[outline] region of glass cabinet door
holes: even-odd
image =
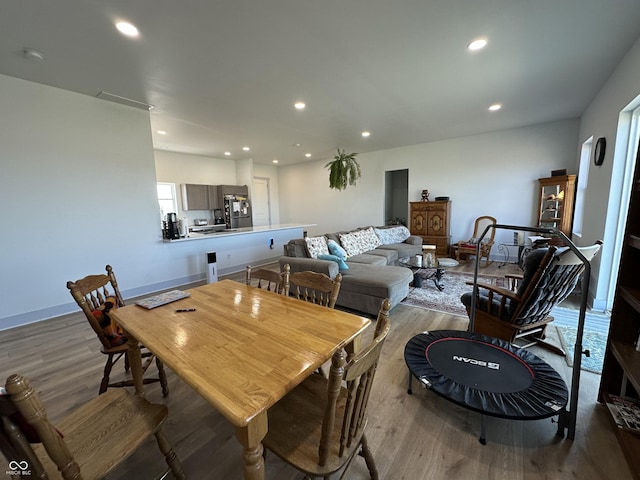
[[[575,191],[575,183],[576,175],[566,175],[539,179],[540,189],[539,196],[538,226],[544,228],[552,228],[561,231],[570,238],[571,234],[573,217],[573,206]]]

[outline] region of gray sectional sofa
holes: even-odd
[[[410,235],[407,227],[392,226],[388,227],[365,227],[350,231],[330,233],[317,237],[294,239],[284,246],[285,255],[279,259],[281,271],[285,264],[289,264],[292,272],[309,270],[325,274],[333,278],[340,272],[342,275],[342,283],[336,305],[374,316],[378,313],[383,300],[389,297],[392,307],[399,303],[408,295],[410,282],[414,279],[411,270],[397,265],[398,259],[422,253],[422,238]],[[348,269],[340,270],[338,261],[317,258],[323,249],[323,236],[326,243],[332,240],[347,252],[346,262]]]

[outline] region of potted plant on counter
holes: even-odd
[[[330,170],[329,178],[330,188],[340,190],[346,189],[348,185],[356,186],[356,181],[361,177],[361,170],[359,164],[355,158],[358,153],[351,153],[347,154],[345,150],[341,150],[338,148],[333,160],[328,163],[324,166]]]

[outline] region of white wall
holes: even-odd
[[[349,187],[341,193],[328,188],[328,170],[324,169],[327,159],[280,168],[280,215],[283,222],[305,222],[318,224],[309,230],[311,235],[368,225],[381,225],[384,221],[384,173],[388,170],[409,169],[409,201],[419,201],[422,189],[429,189],[431,200],[438,196],[448,196],[452,199],[451,216],[451,234],[453,242],[471,237],[475,217],[486,214],[496,217],[499,223],[531,226],[536,224],[538,189],[538,178],[549,177],[551,170],[566,168],[573,174],[577,148],[578,120],[569,120],[545,124],[363,154],[357,157],[362,169],[362,178],[356,187]],[[496,234],[496,242],[512,240],[512,232],[502,231]]]
[[[606,137],[607,147],[604,162],[601,167],[591,166],[589,170],[588,189],[586,194],[582,244],[587,244],[599,239],[604,241],[602,252],[592,263],[592,279],[591,290],[596,292],[596,301],[594,308],[611,308],[610,298],[613,291],[608,288],[607,275],[599,275],[600,266],[617,265],[619,261],[619,252],[614,250],[615,238],[622,238],[623,232],[616,229],[617,218],[622,204],[626,205],[629,199],[620,195],[619,190],[624,178],[624,166],[627,154],[628,137],[625,133],[628,129],[629,114],[621,113],[633,104],[637,108],[639,103],[640,87],[638,80],[640,69],[640,39],[638,39],[585,111],[581,119],[579,133],[579,142],[582,143],[592,136],[594,140],[600,137]]]
[[[53,88],[0,75],[0,162],[3,166],[0,181],[5,228],[1,241],[2,256],[0,282],[0,328],[41,318],[39,311],[48,307],[54,311],[72,300],[65,283],[92,272],[102,272],[107,263],[112,263],[122,281],[120,286],[124,289],[156,282],[172,274],[160,272],[160,221],[155,189],[155,172],[148,112]]]

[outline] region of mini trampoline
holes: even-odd
[[[411,384],[414,376],[428,388],[449,401],[481,414],[481,425],[480,442],[486,445],[486,415],[517,420],[534,420],[559,415],[558,434],[564,430],[566,407],[568,400],[568,390],[564,381],[552,367],[532,353],[499,339],[463,331],[439,330],[421,333],[410,339],[405,348],[405,360],[409,370],[409,386],[408,393],[412,393]]]

